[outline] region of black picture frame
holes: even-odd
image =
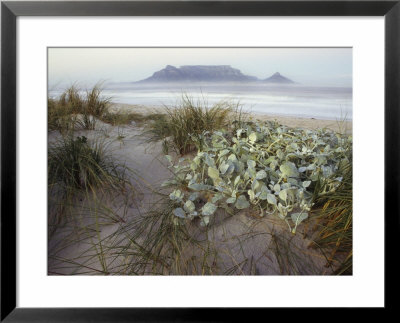
[[[69,2],[19,2],[6,1],[1,3],[1,321],[10,322],[86,322],[170,321],[237,321],[243,314],[250,318],[263,313],[256,313],[264,309],[226,309],[140,308],[71,308],[65,309],[35,308],[17,308],[16,273],[16,162],[16,135],[17,131],[16,116],[16,19],[20,16],[385,16],[385,203],[385,309],[394,308],[396,301],[389,291],[399,285],[399,275],[393,272],[397,267],[393,262],[397,257],[398,251],[396,239],[399,235],[399,191],[400,173],[399,169],[400,95],[400,1],[380,1],[133,1]]]

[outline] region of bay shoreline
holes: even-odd
[[[264,114],[259,112],[243,111],[243,114],[251,121],[276,121],[281,124],[286,126],[295,128],[314,129],[325,128],[337,132],[348,134],[352,134],[352,120],[333,120],[317,118],[311,118],[273,114]],[[128,112],[146,115],[153,113],[161,113],[165,112],[165,107],[161,106],[150,106],[138,104],[115,103],[113,102],[110,106],[110,112]]]

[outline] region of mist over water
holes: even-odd
[[[244,110],[257,114],[280,115],[333,120],[340,119],[352,120],[352,87],[314,87],[297,84],[291,85],[265,84],[258,83],[224,84],[220,83],[214,84],[160,84],[114,83],[103,85],[103,96],[112,97],[112,102],[153,106],[159,106],[163,105],[174,106],[181,100],[183,94],[186,94],[195,101],[206,102],[211,105],[222,100],[229,100],[240,103]],[[60,89],[50,89],[49,96],[57,96],[63,91]]]

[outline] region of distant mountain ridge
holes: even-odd
[[[283,83],[294,83],[294,82],[278,73],[276,73],[270,77],[264,80],[260,80],[256,77],[243,74],[239,69],[233,68],[229,65],[185,65],[178,68],[168,64],[165,68],[153,73],[153,75],[136,83],[162,83],[169,82],[167,83],[190,82],[250,82]]]

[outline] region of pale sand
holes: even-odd
[[[345,133],[350,135],[352,131],[352,121],[345,121],[327,120],[311,118],[292,117],[286,116],[277,116],[257,114],[252,114],[252,117],[257,120],[257,119],[263,121],[271,120],[271,121],[275,120],[279,123],[285,125],[289,127],[298,128],[313,129],[324,128],[339,132]]]
[[[352,134],[352,121],[328,120],[313,118],[305,118],[292,116],[272,115],[256,113],[246,112],[247,117],[251,120],[255,120],[268,121],[266,120],[276,121],[281,124],[290,127],[310,129],[326,128],[335,131],[348,134]],[[161,106],[151,106],[117,103],[113,103],[111,107],[111,111],[115,111],[136,112],[141,114],[162,113],[166,110]]]
[[[192,235],[202,241],[202,246],[206,249],[208,240],[218,252],[218,259],[215,265],[219,267],[221,273],[228,272],[234,267],[233,274],[277,275],[282,274],[330,274],[332,269],[325,267],[326,262],[324,257],[319,251],[307,248],[311,232],[309,230],[312,226],[300,225],[295,236],[290,234],[285,223],[273,216],[257,217],[240,213],[234,216],[228,217],[222,215],[214,219],[207,239],[197,220],[189,224]],[[84,135],[91,139],[102,139],[110,141],[110,148],[116,158],[137,172],[147,184],[157,190],[163,181],[171,177],[159,143],[155,144],[152,148],[142,142],[140,135],[141,130],[134,124],[126,126],[114,127],[98,121],[95,131],[77,131],[75,136]],[[76,219],[57,229],[56,233],[49,238],[48,245],[51,256],[48,265],[48,274],[98,274],[97,270],[101,270],[102,266],[95,255],[95,247],[93,243],[97,238],[90,235],[91,230],[76,229],[82,225],[93,225],[94,218],[81,211],[78,205]],[[110,202],[110,207],[128,222],[142,215],[156,204],[156,198],[150,189],[143,185],[141,194],[137,194],[130,202],[127,209],[120,207],[118,200]],[[328,127],[335,130],[335,122],[331,121],[289,117],[254,115],[252,117],[264,120],[275,120],[288,126],[309,128]],[[138,105],[114,104],[112,109],[136,112],[144,114],[163,111],[161,107],[149,107]],[[100,236],[105,244],[112,240],[110,235],[117,230],[121,223],[115,223],[101,226]],[[201,263],[203,255],[188,248],[185,253],[189,258]],[[123,263],[125,259],[119,259],[115,262],[112,256],[108,257],[106,252],[106,262],[110,261],[110,268]],[[278,259],[273,252],[279,244],[282,248],[281,252],[285,254],[282,259]],[[295,264],[292,270],[287,269],[287,261],[284,257],[293,257]],[[49,133],[49,143],[61,136],[56,132]],[[293,255],[287,255],[286,244],[292,244]],[[301,232],[307,232],[308,237],[303,240]],[[123,140],[116,139],[123,133]],[[347,122],[347,126],[351,129],[351,122]],[[91,201],[82,201],[82,206],[87,203]]]

